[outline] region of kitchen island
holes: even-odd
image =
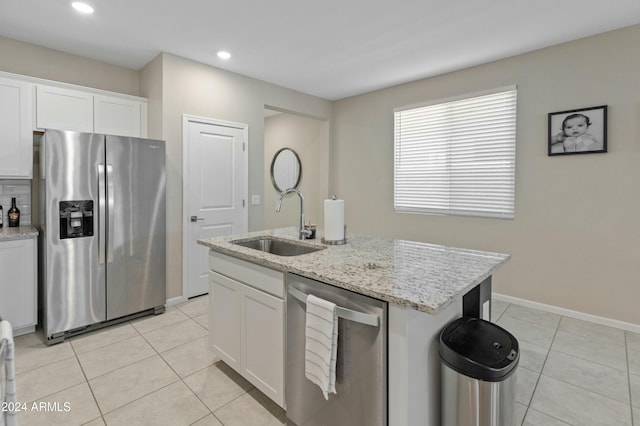
[[[198,241],[215,253],[246,261],[269,269],[298,275],[388,302],[388,416],[390,425],[439,424],[440,365],[438,351],[438,335],[444,325],[463,314],[489,319],[490,312],[491,275],[509,259],[508,255],[372,236],[351,235],[347,244],[325,246],[318,240],[298,241],[296,228],[284,228]],[[258,237],[289,240],[320,250],[297,256],[281,256],[234,244]]]

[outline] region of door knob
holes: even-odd
[[[196,216],[191,216],[190,219],[191,222],[204,221],[204,218],[199,218]]]

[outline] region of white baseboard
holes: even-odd
[[[165,306],[167,307],[179,304],[187,301],[189,299],[183,296],[179,296],[169,299],[167,299]]]
[[[504,295],[497,293],[493,293],[492,297],[496,300],[553,313],[576,319],[590,322],[602,325],[621,329],[637,333],[640,333],[640,325],[607,318],[568,309],[558,307],[515,297]]]
[[[30,333],[35,332],[36,328],[37,327],[33,325],[31,326],[26,326],[15,328],[13,330],[13,336],[16,337],[21,335]]]

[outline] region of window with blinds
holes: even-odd
[[[516,131],[516,113],[517,91],[514,86],[463,98],[433,104],[395,109],[394,117],[394,211],[405,212],[473,216],[510,219],[514,217]]]

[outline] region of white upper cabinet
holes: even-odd
[[[84,132],[93,132],[93,95],[90,93],[65,88],[37,85],[36,112],[36,127],[40,129],[54,129]]]
[[[94,95],[94,132],[114,135],[140,137],[146,137],[146,104],[132,100],[100,95]]]
[[[0,178],[32,178],[33,143],[32,128],[32,84],[17,80],[0,78]]]
[[[41,130],[54,129],[109,134],[122,136],[141,137],[147,137],[147,106],[145,102],[126,97],[110,96],[87,91],[38,84],[36,102],[36,128]]]

